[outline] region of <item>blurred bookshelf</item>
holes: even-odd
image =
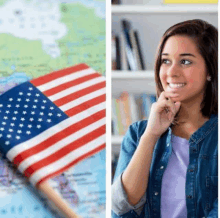
[[[116,99],[120,99],[124,92],[129,96],[134,96],[131,98],[142,98],[142,101],[136,109],[140,115],[136,116],[137,120],[130,119],[130,123],[143,119],[147,119],[147,115],[143,116],[143,110],[149,110],[151,105],[143,109],[143,97],[156,95],[156,87],[154,77],[154,64],[157,47],[164,32],[171,26],[179,22],[192,19],[202,19],[212,24],[218,28],[218,4],[165,4],[160,0],[120,0],[118,4],[114,4],[111,9],[112,13],[112,96],[113,102]],[[112,158],[114,167],[117,163],[117,159],[120,151],[120,147],[124,134],[124,133],[119,134],[114,129],[115,124],[113,124],[112,135]],[[115,102],[112,107],[112,116],[115,120],[116,114],[115,109],[113,109]],[[129,57],[129,53],[134,56],[133,58]],[[128,113],[125,109],[125,114],[129,114]],[[127,49],[128,45],[131,48]],[[122,105],[120,110],[123,110]],[[128,127],[128,121],[126,126]]]

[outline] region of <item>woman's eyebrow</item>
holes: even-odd
[[[183,53],[178,56],[189,56],[196,57],[196,56],[190,53]],[[169,56],[168,55],[170,54],[166,53],[162,53],[161,55]]]

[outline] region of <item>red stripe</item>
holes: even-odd
[[[40,77],[32,80],[30,81],[33,85],[38,86],[42,85],[56,79],[73,73],[74,72],[80,71],[86,69],[90,68],[89,67],[89,66],[83,63],[84,64],[80,64],[67,68],[53,72]]]
[[[41,183],[51,178],[55,178],[54,177],[59,175],[63,172],[70,168],[71,167],[84,159],[85,159],[97,153],[105,148],[105,144],[102,145],[95,149],[81,156],[73,161],[72,162],[61,169],[45,177],[38,181],[38,184],[37,182],[36,187],[38,187],[40,183]]]
[[[42,168],[60,159],[71,152],[97,138],[104,134],[105,134],[105,125],[104,125],[100,127],[86,135],[71,143],[58,151],[47,157],[35,163],[29,167],[23,172],[26,177],[30,177],[33,173]]]
[[[77,106],[66,111],[65,112],[68,116],[72,116],[77,114],[78,113],[83,111],[91,107],[101,103],[104,102],[105,102],[106,95],[105,94],[100,96],[99,96],[83,103],[79,105],[77,105]]]
[[[76,99],[81,97],[98,90],[105,87],[105,81],[102,82],[94,85],[93,85],[89,87],[76,92],[64,97],[53,102],[53,103],[59,107]]]
[[[13,161],[15,163],[14,164],[18,166],[21,162],[27,158],[44,150],[61,140],[66,137],[93,123],[105,117],[105,110],[102,110],[80,121],[57,133],[39,144],[36,145],[36,146],[24,151],[15,157]]]
[[[63,84],[59,85],[44,92],[43,91],[44,95],[45,95],[49,97],[50,96],[58,93],[69,88],[80,84],[95,78],[100,77],[100,74],[96,73],[93,74],[84,76],[80,78],[76,79],[72,81],[67,82]]]

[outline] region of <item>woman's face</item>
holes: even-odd
[[[189,102],[193,102],[197,101],[201,103],[203,99],[205,85],[207,81],[207,77],[205,60],[203,58],[200,54],[193,40],[186,36],[181,36],[177,35],[171,37],[167,40],[163,49],[161,58],[162,60],[159,75],[163,88],[166,92],[173,93],[178,93],[179,96],[171,99],[174,101]]]

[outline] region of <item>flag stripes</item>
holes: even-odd
[[[81,71],[87,69],[89,69],[89,66],[83,63],[84,64],[79,64],[72,67],[67,68],[57,71],[51,73],[35,79],[31,80],[31,83],[36,86],[40,86],[53,80],[60,79],[58,78],[64,77],[68,75],[73,74],[75,72]]]
[[[73,149],[73,144],[74,146],[74,150],[83,146],[83,150],[85,148],[84,145],[97,138],[101,135],[105,134],[105,125],[104,125],[95,130],[91,131],[89,134],[85,135],[77,140],[71,143],[57,151],[53,151],[53,154],[48,156],[45,158],[35,163],[33,163],[23,171],[24,175],[28,177],[29,177],[35,172],[43,167],[48,165],[51,164],[50,166],[50,168],[54,168],[56,170],[57,168],[52,165],[52,162],[54,165],[54,162],[69,154]]]
[[[68,118],[42,132],[38,135],[14,147],[7,153],[7,157],[17,165],[19,170],[26,176],[29,177],[31,182],[35,185],[62,172],[76,163],[96,153],[105,147],[105,91],[105,78],[100,75],[90,68],[85,64],[80,64],[73,67],[58,71],[52,73],[30,81],[36,87],[61,110],[70,118]]]
[[[42,182],[47,180],[49,178],[55,177],[55,176],[60,174],[66,170],[70,167],[81,161],[86,158],[91,156],[97,153],[103,149],[105,148],[105,135],[102,136],[103,144],[99,145],[95,148],[92,150],[91,150],[84,154],[79,157],[75,157],[74,161],[70,161],[69,164],[64,165],[63,168],[59,168],[61,169],[54,171],[56,172],[51,172],[50,174],[46,176],[46,174],[42,179],[37,182],[37,179],[34,179],[38,176],[34,175],[31,178],[30,176],[30,181],[34,184],[36,184],[36,186]],[[88,145],[91,146],[91,145],[92,144]],[[72,154],[73,153],[69,154],[72,155]]]

